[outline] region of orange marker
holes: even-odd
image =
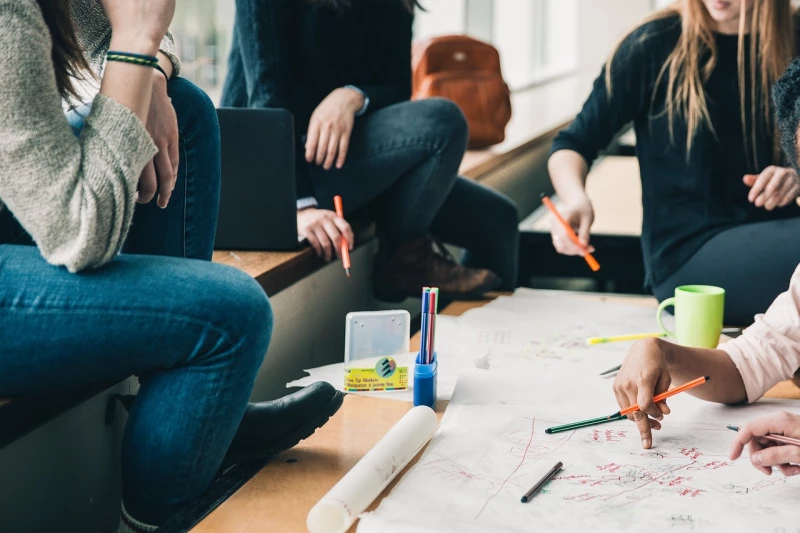
[[[350,278],[351,263],[350,262],[349,250],[346,238],[342,235],[341,246],[341,251],[343,266],[347,277]],[[334,198],[335,209],[337,216],[344,219],[342,199],[341,196],[337,195]]]
[[[705,384],[711,378],[708,376],[703,377],[691,381],[683,385],[667,391],[658,395],[653,398],[653,402],[656,403],[660,402],[670,397],[693,388],[697,386]],[[638,405],[634,405],[619,411],[619,412],[611,416],[624,416],[640,410]]]
[[[541,195],[541,199],[544,204],[562,225],[565,229],[570,240],[575,244],[582,249],[584,253],[583,257],[592,270],[596,272],[600,269],[600,265],[593,256],[589,253],[587,249],[580,240],[568,222],[560,215],[551,201],[546,195]]]

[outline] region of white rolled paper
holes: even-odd
[[[381,493],[385,488],[424,446],[430,440],[437,427],[437,419],[433,410],[425,406],[419,406],[410,410],[309,512],[307,519],[307,526],[310,533],[344,533],[353,523]]]

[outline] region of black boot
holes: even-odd
[[[223,470],[243,460],[276,454],[293,447],[301,441],[311,436],[318,428],[323,426],[341,407],[345,395],[326,382],[317,382],[299,391],[277,400],[272,401],[248,404],[246,411],[222,464]]]

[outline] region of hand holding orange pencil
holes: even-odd
[[[347,277],[350,278],[351,267],[348,244],[346,238],[342,235],[340,246],[343,265]],[[344,218],[342,198],[338,194],[334,198],[334,204],[337,217]]]
[[[543,203],[555,218],[557,221],[564,229],[568,238],[580,249],[585,260],[591,269],[596,272],[600,269],[600,266],[587,247],[579,238],[569,223],[561,216],[548,196],[542,194],[541,197]]]

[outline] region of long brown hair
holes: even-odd
[[[745,152],[748,162],[755,166],[758,156],[756,146],[758,127],[757,114],[763,113],[763,125],[769,130],[775,131],[770,100],[770,89],[783,73],[795,54],[795,20],[790,0],[755,0],[750,15],[746,10],[746,2],[742,0],[738,47],[738,77],[742,126],[745,140]],[[674,141],[674,126],[676,117],[683,119],[687,126],[686,151],[688,156],[699,128],[704,124],[713,133],[704,87],[716,65],[717,49],[714,34],[714,22],[702,0],[678,0],[674,4],[651,15],[641,24],[674,17],[680,17],[682,30],[678,42],[660,71],[653,92],[651,104],[653,109],[656,92],[665,76],[667,81],[665,112],[668,116],[670,138]],[[745,36],[749,30],[751,44],[749,57],[750,93],[754,99],[760,94],[760,102],[753,101],[748,111],[746,107]],[[606,87],[611,94],[611,70],[617,46],[608,62],[606,70]],[[780,140],[776,132],[773,147],[777,157],[780,153]],[[748,136],[746,116],[750,112],[751,130]],[[747,137],[751,138],[751,145],[747,146]]]
[[[52,43],[52,49],[51,53],[55,71],[56,82],[60,95],[66,100],[79,97],[76,85],[76,81],[85,79],[91,71],[79,45],[70,12],[71,0],[37,0],[51,35]]]

